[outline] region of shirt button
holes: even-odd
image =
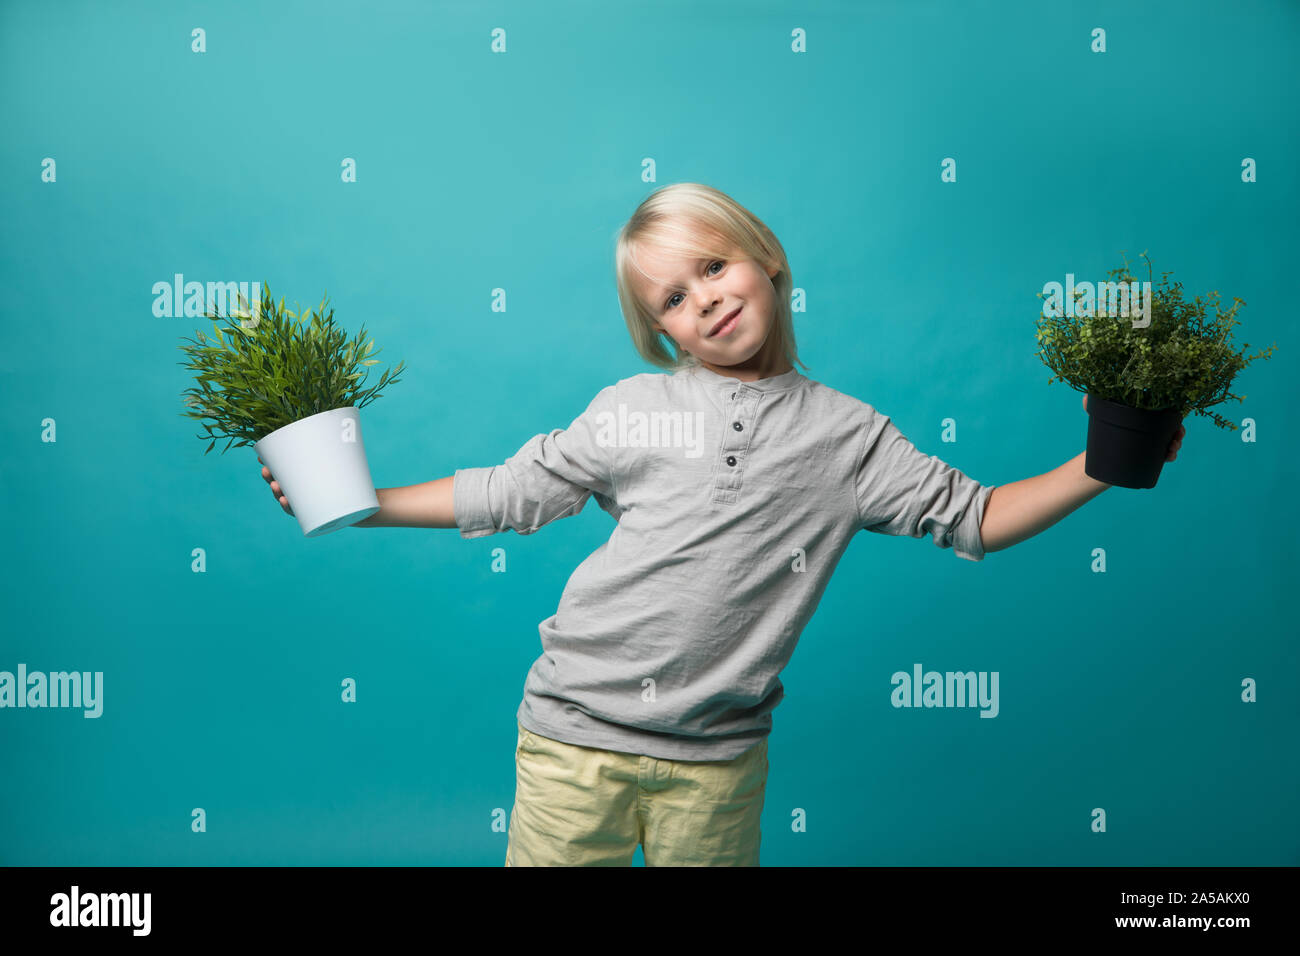
[[[736,463],[736,458],[733,456],[729,456],[726,460],[727,464],[734,467]]]
[[[737,431],[742,431],[744,426],[738,421],[733,422],[733,428]]]

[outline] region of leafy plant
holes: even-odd
[[[1237,297],[1226,312],[1220,307],[1218,291],[1186,303],[1182,297],[1182,282],[1169,284],[1170,272],[1163,272],[1159,286],[1151,279],[1150,326],[1133,328],[1130,319],[1103,314],[1100,291],[1093,315],[1039,316],[1037,338],[1041,348],[1037,354],[1055,374],[1048,382],[1064,381],[1077,390],[1130,407],[1153,410],[1178,407],[1183,418],[1190,413],[1211,417],[1217,426],[1236,430],[1236,424],[1207,409],[1230,399],[1245,400],[1229,392],[1234,376],[1256,358],[1269,359],[1277,344],[1252,356],[1243,355],[1249,343],[1238,353],[1229,343],[1233,326],[1240,324],[1235,312],[1246,303]],[[1122,267],[1108,271],[1113,282],[1134,283],[1126,257]],[[1144,251],[1140,257],[1146,260],[1151,277],[1151,261]],[[1207,320],[1207,306],[1212,306],[1215,314]]]
[[[205,313],[205,318],[226,321],[225,325],[214,324],[210,340],[202,330],[180,347],[191,361],[179,364],[197,372],[197,385],[182,393],[189,408],[181,415],[203,421],[207,434],[196,437],[212,439],[205,456],[222,436],[230,438],[222,453],[232,447],[252,444],[284,425],[324,411],[351,406],[359,409],[377,398],[386,385],[396,383],[405,363],[385,371],[377,385],[369,389],[362,388],[368,373],[363,367],[376,365],[373,338],[367,344],[364,325],[353,341],[335,324],[333,308],[325,313],[327,298],[310,314],[285,310],[283,296],[277,308],[264,281],[260,303],[251,311],[241,294],[238,309],[225,317],[218,311]]]

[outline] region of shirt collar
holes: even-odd
[[[751,390],[762,392],[772,392],[785,390],[796,386],[806,379],[795,367],[779,375],[752,381],[743,381],[738,378],[721,375],[702,365],[697,365],[681,370],[680,374],[691,375],[709,387],[724,385],[734,388],[739,385]]]

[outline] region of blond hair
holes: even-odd
[[[657,316],[635,293],[632,278],[635,273],[656,282],[636,262],[636,250],[646,243],[674,256],[728,259],[738,252],[758,263],[769,273],[774,265],[780,270],[771,279],[775,290],[776,314],[766,347],[772,347],[790,363],[808,367],[798,358],[791,313],[792,278],[784,249],[766,224],[722,191],[697,183],[676,183],[661,188],[648,195],[618,233],[615,251],[615,278],[620,305],[635,348],[648,363],[672,371],[701,364],[697,357],[680,349],[668,335],[652,329]],[[665,345],[672,345],[673,355]]]

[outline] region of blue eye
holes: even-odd
[[[725,261],[721,260],[713,260],[706,269],[706,275],[710,274],[709,271],[713,265],[725,266]],[[676,307],[672,301],[681,293],[674,293],[665,304],[666,308],[671,309]]]

